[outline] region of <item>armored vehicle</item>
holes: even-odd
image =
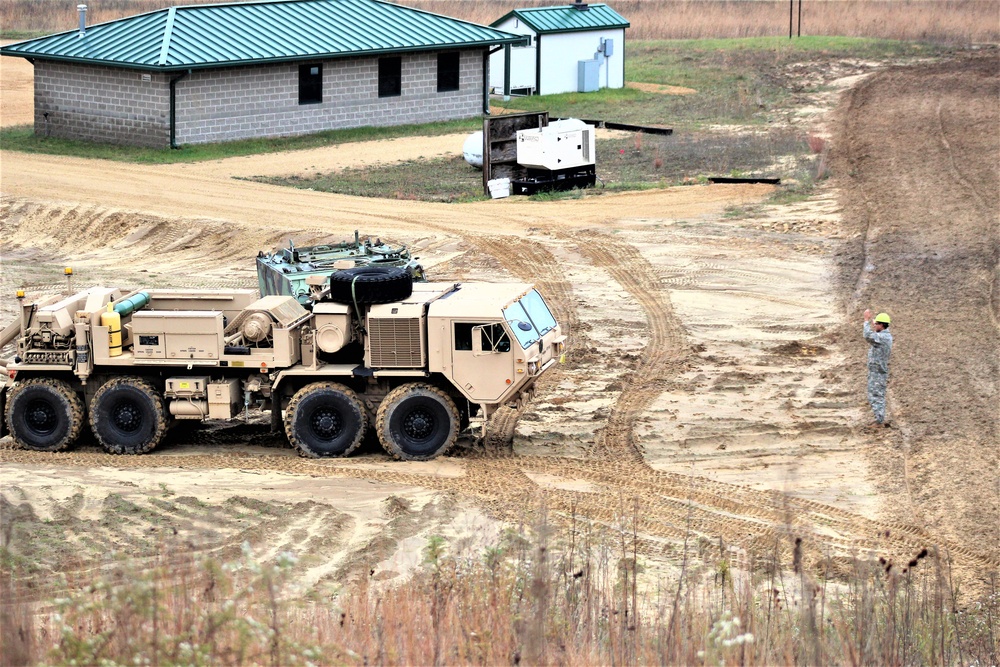
[[[9,379],[0,392],[4,424],[20,447],[57,452],[73,445],[86,421],[107,452],[138,455],[156,448],[173,421],[231,419],[253,406],[269,411],[274,430],[283,428],[291,444],[308,457],[346,456],[358,447],[371,427],[386,451],[398,459],[427,460],[448,451],[463,428],[479,426],[485,435],[486,421],[501,406],[530,400],[536,380],[563,356],[567,340],[540,293],[529,284],[415,282],[402,267],[368,267],[348,269],[310,279],[315,292],[311,310],[289,295],[260,295],[250,290],[149,289],[126,292],[114,287],[94,287],[69,296],[30,302],[20,292],[20,319],[16,337],[16,356],[5,365]]]
[[[396,246],[369,238],[361,239],[358,231],[355,231],[354,241],[296,248],[290,241],[288,248],[282,248],[270,253],[260,252],[256,261],[259,287],[261,295],[289,295],[294,297],[303,305],[309,307],[311,290],[306,281],[311,277],[322,276],[325,280],[332,270],[365,266],[391,266],[403,268],[417,281],[424,281],[424,269],[404,245]]]

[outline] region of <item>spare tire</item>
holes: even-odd
[[[412,276],[404,269],[398,267],[366,266],[337,271],[331,274],[330,281],[329,299],[335,302],[349,304],[379,304],[396,302],[406,298],[412,293]]]

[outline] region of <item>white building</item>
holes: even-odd
[[[495,94],[551,94],[569,92],[587,92],[601,88],[623,88],[624,84],[625,30],[631,24],[605,4],[587,4],[579,1],[571,5],[518,9],[493,22],[490,26],[508,33],[529,36],[528,45],[502,48],[490,56],[490,87]],[[509,68],[509,83],[505,77]]]

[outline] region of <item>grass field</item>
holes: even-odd
[[[802,156],[810,152],[805,138],[795,131],[776,131],[727,137],[719,134],[671,136],[638,133],[628,136],[598,140],[596,154],[600,182],[588,195],[614,191],[633,190],[701,182],[710,176],[769,176],[811,182],[814,176],[814,161]],[[466,163],[462,157],[414,161],[362,169],[350,169],[309,177],[278,177],[257,179],[272,184],[362,196],[449,202],[459,202],[483,198],[482,173]]]

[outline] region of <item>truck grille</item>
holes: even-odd
[[[371,367],[376,368],[418,368],[424,366],[423,347],[420,332],[420,318],[399,319],[385,318],[383,319],[370,319],[368,325],[369,341],[371,356]]]

